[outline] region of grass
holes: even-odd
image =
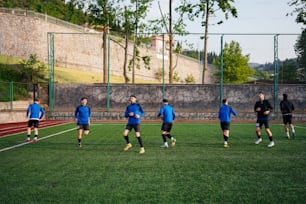
[[[124,142],[122,134],[125,124],[119,123],[93,123],[91,127],[90,135],[83,139],[83,148],[77,149],[76,130],[72,130],[40,141],[36,144],[30,144],[6,151],[0,152],[1,161],[0,168],[0,203],[304,203],[306,198],[306,153],[305,149],[306,141],[306,124],[296,124],[297,136],[295,140],[288,140],[284,137],[283,128],[280,124],[271,124],[271,129],[274,135],[275,147],[267,148],[268,140],[264,133],[263,142],[259,145],[255,145],[255,124],[231,124],[230,149],[223,148],[223,140],[219,124],[201,123],[196,124],[186,123],[175,123],[172,132],[177,139],[177,145],[173,148],[161,149],[160,124],[142,123],[141,130],[146,152],[143,156],[138,153],[139,147],[133,133],[129,135],[134,148],[127,152],[123,152]],[[25,138],[25,134],[18,134],[0,139],[0,149],[22,143]],[[74,128],[75,124],[69,124],[40,130],[40,138],[45,136]]]

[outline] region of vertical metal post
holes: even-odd
[[[222,105],[223,91],[223,36],[225,35],[221,35],[221,46],[220,61],[220,106]]]
[[[53,113],[55,105],[55,100],[54,75],[54,33],[48,33],[48,69],[49,77],[48,81],[49,91],[49,105],[50,117],[53,117]]]
[[[108,52],[108,74],[107,89],[107,110],[109,113],[110,109],[110,37],[108,32],[107,34],[108,44],[107,48]]]
[[[12,111],[13,110],[13,106],[14,94],[14,83],[12,80],[10,83],[10,110]]]
[[[162,38],[162,48],[163,46],[162,51],[162,98],[166,97],[165,96],[165,82],[164,75],[165,77],[164,68],[164,64],[165,60],[164,56],[165,52],[164,54],[165,44],[165,36],[163,33]]]
[[[279,67],[278,50],[278,38],[279,34],[278,34],[274,36],[274,113],[278,113],[278,89]]]

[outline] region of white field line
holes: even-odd
[[[76,130],[76,128],[72,128],[70,129],[56,133],[43,137],[39,138],[38,141],[50,138],[51,137],[55,136],[68,132],[75,130]],[[5,148],[1,149],[0,148],[0,152],[2,152],[13,149],[19,147],[29,144],[33,143],[32,142],[26,143],[28,142],[22,142],[24,143],[20,143],[20,144]]]

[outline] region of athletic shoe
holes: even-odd
[[[256,145],[262,142],[262,138],[259,138],[255,143]]]
[[[160,147],[163,148],[168,148],[168,144],[164,144]]]
[[[34,136],[33,143],[37,143],[38,142],[38,138],[36,136],[35,138]]]
[[[28,138],[24,141],[27,143],[31,142],[30,138]]]
[[[79,148],[82,148],[82,144],[80,142],[78,145]]]
[[[172,141],[171,145],[173,148],[176,144],[176,140],[175,137]]]
[[[271,141],[268,146],[269,147],[273,147],[275,145],[274,142],[275,141]]]
[[[228,148],[229,147],[228,143],[224,143],[224,148]]]
[[[128,151],[131,147],[132,149],[132,147],[131,143],[129,143],[124,147],[124,151]]]
[[[139,153],[140,154],[144,154],[145,152],[145,151],[144,147],[141,147]]]

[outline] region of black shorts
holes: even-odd
[[[89,124],[78,124],[78,130],[82,129],[85,130],[89,130]]]
[[[125,128],[127,130],[131,131],[133,128],[135,131],[136,132],[140,132],[140,124],[127,124]]]
[[[170,132],[172,128],[172,124],[174,123],[166,123],[164,122],[161,127],[162,132],[163,131]]]
[[[31,118],[28,122],[28,127],[30,127],[34,126],[34,128],[38,128],[39,124],[39,120],[31,120]]]
[[[292,115],[283,115],[283,124],[292,124]]]
[[[257,119],[256,126],[257,127],[262,128],[263,124],[267,130],[268,127],[269,129],[269,120],[261,120]]]
[[[230,130],[230,122],[221,122],[220,124],[221,128],[223,131],[226,130]]]

